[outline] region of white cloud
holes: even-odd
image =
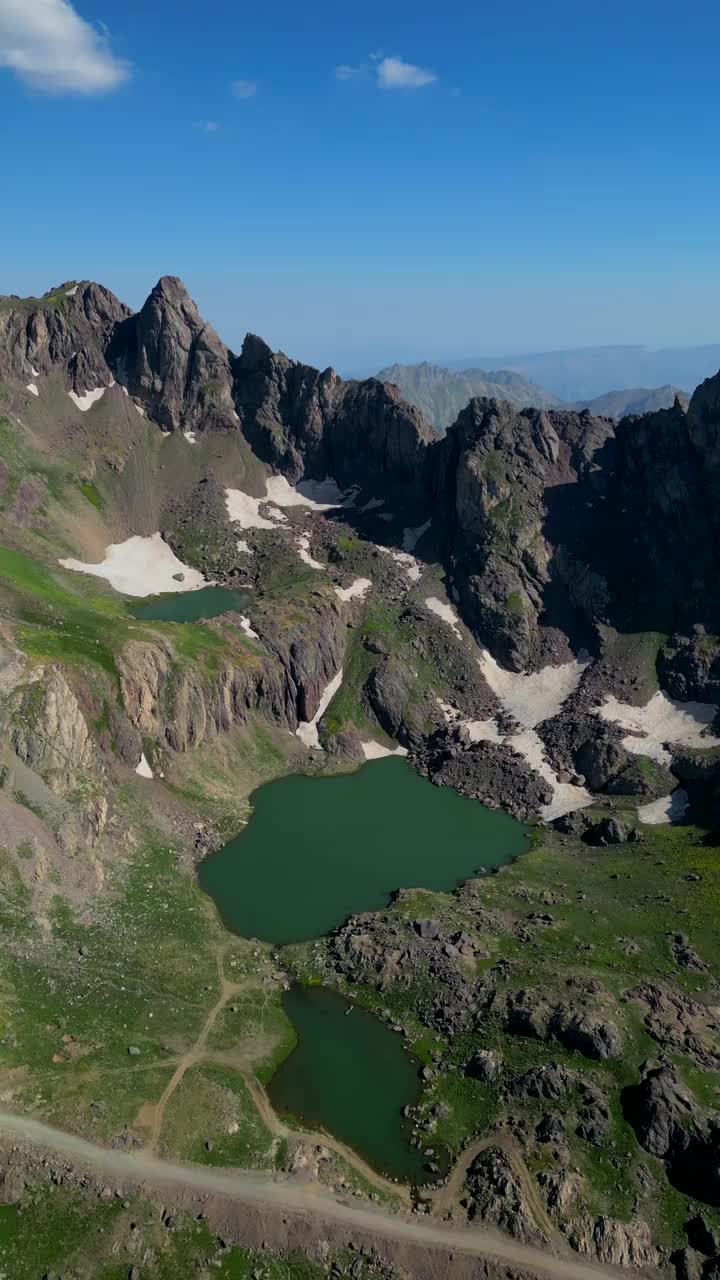
[[[258,85],[256,81],[244,79],[239,79],[232,82],[231,87],[231,91],[236,98],[243,99],[247,99],[253,97],[257,93]]]
[[[129,64],[113,55],[107,36],[80,17],[68,0],[0,0],[0,66],[13,70],[19,78],[34,89],[53,92],[102,93],[115,88],[130,76]]]
[[[377,63],[377,76],[378,86],[383,89],[411,89],[427,86],[437,81],[437,75],[431,71],[406,62],[400,57],[386,57]]]
[[[362,74],[364,70],[363,65],[355,65],[341,64],[335,67],[335,78],[341,81],[346,81],[356,77]]]

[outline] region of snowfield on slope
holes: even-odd
[[[230,520],[244,528],[272,529],[287,519],[281,508],[303,507],[316,512],[324,512],[353,504],[357,488],[344,493],[332,478],[327,477],[324,481],[304,480],[292,487],[284,476],[276,475],[267,478],[265,496],[255,498],[238,489],[226,489],[226,504]],[[271,508],[267,516],[260,516],[259,507],[268,503]]]
[[[705,749],[720,746],[720,738],[709,731],[718,710],[715,705],[689,701],[685,702],[673,701],[663,691],[657,691],[643,708],[619,702],[615,697],[607,697],[602,705],[594,711],[603,720],[617,724],[628,731],[621,743],[629,753],[648,757],[661,764],[671,764],[672,756],[666,745],[670,743],[685,747]]]
[[[318,725],[325,711],[342,683],[343,674],[342,667],[327,685],[321,697],[317,712],[311,722],[301,722],[296,729],[296,734],[307,747],[317,750],[323,750],[318,733]]]
[[[61,559],[59,563],[64,568],[104,579],[117,591],[128,596],[141,597],[166,593],[178,593],[197,590],[209,584],[200,572],[185,565],[176,556],[158,532],[148,537],[135,535],[118,544],[111,544],[107,547],[104,560],[97,564],[88,564],[72,558]]]

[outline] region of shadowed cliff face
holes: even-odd
[[[440,508],[448,573],[465,619],[503,664],[519,671],[550,657],[558,650],[558,630],[573,635],[582,631],[586,606],[603,594],[602,584],[589,581],[590,567],[575,564],[574,539],[586,516],[580,490],[596,454],[612,435],[613,423],[586,413],[544,412],[532,409],[517,411],[504,401],[472,400],[441,445],[437,482],[437,503]],[[563,521],[551,521],[555,495],[563,494]]]

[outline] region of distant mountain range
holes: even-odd
[[[485,397],[505,400],[517,408],[533,407],[546,408],[556,407],[560,403],[557,397],[529,381],[519,373],[508,370],[491,370],[472,368],[456,371],[426,362],[415,365],[394,364],[383,369],[376,375],[381,381],[393,383],[399,387],[405,399],[416,405],[442,431],[454,422],[462,408],[474,397]]]
[[[670,347],[653,350],[641,345],[603,346],[486,358],[476,358],[445,362],[453,371],[492,366],[519,373],[525,378],[540,385],[566,402],[584,401],[605,394],[609,388],[657,387],[671,384],[690,392],[703,380],[715,374],[720,367],[720,343],[688,347]]]
[[[397,385],[405,399],[419,408],[442,433],[456,420],[460,412],[473,397],[484,397],[505,400],[518,409],[529,407],[544,409],[557,408],[588,409],[595,415],[619,419],[629,414],[640,414],[671,407],[677,395],[685,405],[689,398],[678,387],[668,384],[655,388],[637,387],[607,391],[593,399],[567,402],[514,370],[473,368],[457,370],[423,362],[416,365],[393,364],[379,371],[376,378]]]

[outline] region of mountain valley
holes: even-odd
[[[34,1220],[47,1232],[51,1195],[88,1231],[114,1230],[117,1248],[95,1272],[71,1229],[50,1265],[62,1276],[163,1280],[184,1255],[219,1277],[430,1274],[381,1243],[351,1249],[330,1208],[347,1202],[383,1215],[389,1237],[434,1223],[452,1233],[503,1232],[526,1251],[517,1257],[477,1242],[479,1275],[506,1280],[575,1267],[703,1280],[720,1275],[720,834],[720,604],[720,373],[685,399],[671,387],[572,409],[512,372],[456,387],[430,365],[407,403],[399,366],[361,382],[299,364],[250,333],[236,355],[205,321],[178,278],[163,276],[136,314],[98,283],[67,281],[41,298],[0,297],[0,919],[0,1110],[47,1127],[44,1139],[9,1128],[0,1150],[0,1273],[36,1276],[12,1250]],[[385,780],[367,806],[380,864],[385,840],[411,858],[424,805],[447,800],[439,832],[466,803],[485,815],[469,880],[424,878],[420,858],[374,911],[340,882],[341,922],[310,937],[300,926],[262,940],[233,932],[200,886],[213,861],[232,851],[241,896],[243,841],[261,864],[260,812],[275,805],[286,852],[314,802],[304,860],[328,833],[330,853],[343,860],[343,814],[331,829],[326,787]],[[298,1038],[288,1011],[296,994],[320,989],[398,1038],[418,1080],[392,1135],[424,1173],[406,1183],[334,1132],[273,1104],[273,1077],[288,1070]],[[220,1192],[154,1190],[148,1170],[164,1163],[209,1171],[252,1170],[289,1197],[287,1209],[223,1218]],[[101,1154],[70,1157],[49,1131],[90,1142]],[[286,871],[285,920],[302,917],[301,894]],[[323,1233],[310,1243],[301,1223],[327,1201]],[[508,833],[507,851],[481,853],[494,823]],[[424,820],[441,860],[452,843]],[[103,1152],[137,1160],[109,1173]]]

